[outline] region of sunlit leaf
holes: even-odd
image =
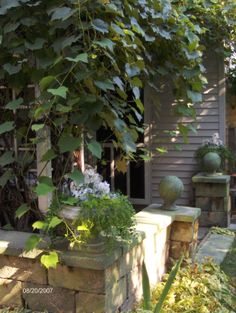
[[[59,262],[58,254],[54,251],[52,251],[47,255],[45,254],[41,256],[40,260],[41,262],[47,269],[52,268],[56,268],[56,267]]]

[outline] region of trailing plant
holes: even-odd
[[[195,157],[197,160],[201,168],[204,170],[204,167],[202,161],[205,155],[209,152],[216,152],[221,158],[221,170],[224,171],[228,171],[232,172],[234,170],[235,166],[235,157],[230,149],[224,145],[223,144],[219,137],[218,133],[214,133],[216,134],[213,134],[212,138],[208,140],[205,140],[201,146],[197,149],[195,153]]]
[[[212,44],[221,45],[223,39],[226,47],[234,35],[234,1],[208,0],[175,1],[165,0],[117,0],[113,1],[101,0],[54,0],[48,1],[16,0],[8,1],[2,0],[0,8],[0,81],[5,88],[1,89],[1,98],[0,133],[1,137],[0,176],[1,223],[24,229],[39,216],[36,196],[43,196],[61,188],[63,177],[71,172],[72,153],[84,146],[96,158],[101,158],[102,146],[96,139],[96,131],[102,127],[110,129],[114,145],[121,148],[126,158],[135,152],[138,135],[144,130],[140,125],[144,108],[141,98],[141,91],[145,83],[158,90],[166,76],[172,80],[176,99],[175,114],[195,118],[194,103],[202,100],[202,89],[205,83],[202,55],[208,37]],[[52,146],[42,156],[43,167],[49,162],[53,163],[53,179],[42,177],[29,177],[29,171],[35,160],[37,143],[46,142],[45,136],[40,136],[46,128],[50,134]],[[189,130],[193,130],[193,126],[189,124],[179,123],[176,130],[186,138]],[[14,137],[14,147],[18,146],[21,150],[13,152],[12,147]],[[13,216],[17,210],[17,219]],[[131,91],[131,101],[128,95]]]
[[[223,313],[233,313],[236,309],[236,291],[230,283],[228,278],[218,265],[208,259],[201,264],[193,263],[189,261],[179,270],[170,290],[163,304],[162,312],[169,313],[206,313],[210,312]],[[151,299],[152,307],[153,308],[158,300],[161,296],[165,287],[166,281],[169,276],[167,274],[163,282],[158,284],[153,290]],[[151,311],[146,311],[142,309],[137,309],[135,313],[153,312]]]
[[[41,256],[41,262],[46,268],[55,267],[59,261],[59,254],[55,247],[55,242],[61,239],[66,239],[66,243],[68,243],[70,248],[81,248],[81,246],[90,243],[99,243],[104,242],[106,248],[110,248],[118,242],[128,244],[135,238],[134,221],[134,216],[135,212],[132,205],[127,198],[121,194],[110,192],[110,185],[102,179],[102,178],[90,165],[84,172],[83,181],[78,184],[71,180],[64,181],[63,193],[59,194],[56,191],[50,208],[45,215],[43,220],[37,221],[32,225],[34,229],[41,231],[41,236],[33,235],[29,238],[26,244],[26,249],[29,250],[33,249],[43,242],[49,252]],[[51,240],[48,246],[48,236]]]

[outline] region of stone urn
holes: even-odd
[[[221,159],[218,153],[214,152],[208,152],[203,158],[203,163],[204,169],[207,175],[216,175],[221,165]]]
[[[175,204],[175,202],[181,195],[184,189],[184,186],[182,182],[178,177],[174,176],[167,176],[161,180],[159,187],[159,193],[164,202],[160,209],[173,211],[178,209],[178,208]]]
[[[86,243],[82,243],[81,245],[75,245],[72,247],[69,246],[69,243],[67,239],[63,239],[57,243],[57,247],[67,247],[67,249],[77,251],[85,255],[99,255],[104,253],[106,249],[106,245],[105,238],[99,233],[93,233],[90,238],[87,239]],[[73,206],[65,205],[58,215],[62,218],[66,220],[71,226],[73,229],[73,223],[79,216],[81,209],[79,206]]]

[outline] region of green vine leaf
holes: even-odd
[[[61,153],[70,152],[71,152],[79,148],[81,144],[81,139],[79,138],[74,137],[68,134],[69,135],[62,135],[59,140],[58,143],[59,148]]]
[[[110,90],[114,90],[115,89],[113,84],[112,81],[108,80],[104,81],[94,81],[94,84],[99,88],[104,91]]]
[[[14,121],[9,121],[5,122],[1,124],[0,125],[0,135],[10,131],[14,129],[15,128],[14,123]]]
[[[0,187],[4,187],[6,184],[13,176],[12,170],[8,170],[4,172],[2,176],[0,176]]]
[[[50,84],[57,79],[53,76],[47,76],[43,78],[42,78],[39,83],[40,88],[42,91],[47,89]]]
[[[13,152],[12,151],[8,151],[4,153],[0,158],[0,165],[3,167],[12,163],[16,160],[15,159],[13,156]]]
[[[73,169],[75,170],[71,173],[67,174],[67,176],[71,179],[76,182],[77,185],[83,184],[84,182],[84,176],[81,171],[77,170],[79,169]]]
[[[61,20],[63,21],[67,19],[71,16],[72,16],[75,11],[68,7],[59,7],[54,10],[52,15],[51,18],[52,21],[57,20]]]
[[[78,55],[74,58],[70,57],[66,57],[66,61],[67,59],[68,61],[77,63],[79,62],[88,63],[88,54],[86,53],[82,53]]]
[[[24,102],[23,97],[22,99],[21,97],[17,99],[9,102],[8,104],[7,102],[6,108],[11,110],[15,110],[19,108],[20,108],[21,104]]]
[[[102,148],[100,143],[95,140],[91,140],[87,145],[87,146],[89,150],[93,155],[99,159],[101,158],[102,152]]]
[[[107,33],[109,32],[108,28],[108,24],[102,20],[100,19],[95,19],[94,21],[93,19],[92,26],[93,28],[98,31],[102,33],[103,34]]]
[[[49,229],[54,228],[59,225],[64,221],[56,216],[55,216],[53,217],[52,218],[49,223],[48,228]]]
[[[44,128],[45,124],[33,124],[31,128],[32,130],[37,132],[38,131]]]
[[[61,86],[55,89],[47,89],[48,92],[55,96],[58,96],[63,98],[66,99],[67,97],[68,88],[64,86]]]
[[[53,149],[49,149],[42,157],[41,162],[45,162],[50,161],[57,157],[57,155]]]
[[[25,249],[27,252],[31,250],[35,249],[42,239],[41,240],[40,236],[36,235],[31,235],[27,240],[25,245]]]
[[[107,38],[106,38],[104,39],[103,39],[99,41],[94,41],[94,44],[106,49],[110,50],[112,53],[115,45],[115,43],[113,41]]]
[[[23,204],[19,207],[18,208],[15,213],[15,217],[19,219],[27,213],[30,209],[26,203]]]
[[[10,75],[16,74],[20,72],[21,68],[21,64],[15,65],[13,65],[9,63],[3,65],[3,69]]]
[[[40,230],[45,228],[46,227],[46,223],[42,221],[37,221],[33,223],[32,226],[34,230],[36,229]]]
[[[41,262],[47,269],[52,268],[56,268],[56,267],[59,262],[58,253],[54,251],[52,251],[47,255],[42,255],[40,260]]]
[[[39,183],[35,189],[35,191],[39,197],[40,196],[47,195],[48,193],[53,192],[56,188],[53,184],[52,179],[50,177],[44,176],[42,176],[38,178]]]

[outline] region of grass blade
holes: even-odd
[[[183,260],[184,256],[182,256],[178,261],[174,267],[172,269],[170,273],[167,281],[159,299],[159,300],[156,305],[154,311],[154,313],[160,313],[164,302],[172,285],[175,278],[177,274]]]
[[[142,283],[143,289],[144,307],[142,307],[146,310],[150,310],[151,308],[151,295],[150,284],[148,275],[145,263],[143,260],[142,269]]]

